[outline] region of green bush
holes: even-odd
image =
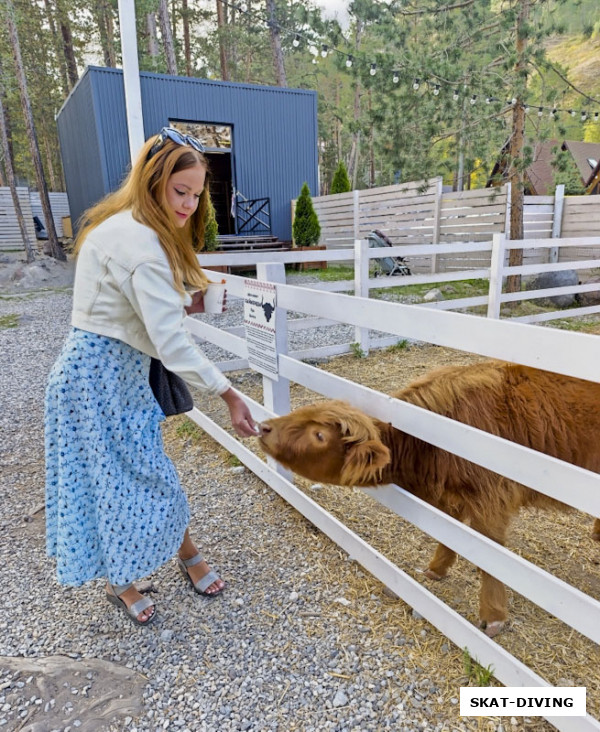
[[[334,174],[331,187],[330,193],[333,194],[348,192],[351,190],[351,186],[347,171],[343,161],[340,161]]]
[[[213,251],[217,248],[218,240],[218,226],[214,206],[210,197],[209,196],[206,214],[205,243],[205,251]]]
[[[319,242],[321,230],[318,218],[313,206],[309,188],[307,183],[305,182],[297,199],[293,224],[293,235],[295,245],[299,247],[308,247],[317,245]]]

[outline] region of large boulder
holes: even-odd
[[[590,284],[594,283],[598,285],[598,289],[593,291],[578,293],[576,297],[577,303],[582,307],[596,306],[600,304],[600,277],[595,276],[590,278],[585,281],[586,284]]]
[[[530,279],[526,284],[526,290],[547,289],[559,287],[574,286],[579,284],[578,275],[575,270],[563,270],[552,272],[544,272]],[[575,294],[563,294],[544,298],[540,301],[545,305],[552,305],[561,308],[565,308],[574,304],[576,298]]]

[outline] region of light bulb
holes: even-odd
[[[245,3],[241,3],[239,6],[239,10],[244,13],[247,12],[248,8],[247,4]]]
[[[413,90],[417,91],[419,89],[420,85],[420,79],[415,77],[413,85]]]
[[[585,110],[581,112],[581,121],[584,122],[587,120],[587,110],[586,112]]]
[[[292,45],[297,48],[300,44],[300,38],[297,33],[292,41]]]
[[[538,110],[538,117],[542,117],[543,115],[543,107],[539,107]]]
[[[399,82],[399,77],[397,72],[395,72],[392,78],[393,83],[396,84]]]
[[[473,94],[469,101],[470,101],[470,104],[473,105],[476,103],[477,99],[477,95],[475,94]]]
[[[345,63],[347,68],[351,68],[353,64],[353,60],[354,60],[352,55],[349,55],[347,58]]]
[[[323,58],[327,57],[328,53],[328,49],[327,45],[323,44],[321,48],[321,55]]]
[[[377,72],[377,67],[376,63],[372,63],[370,66],[370,70],[369,72],[371,76],[374,76]]]
[[[434,95],[439,95],[440,90],[440,86],[436,84],[434,87],[433,92]]]
[[[453,99],[454,101],[458,101],[459,97],[459,95],[457,91],[454,91],[453,95]]]

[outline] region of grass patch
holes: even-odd
[[[192,420],[185,418],[176,426],[175,431],[178,437],[187,438],[199,439],[204,433]]]
[[[385,350],[390,353],[396,353],[401,352],[407,350],[410,346],[409,340],[404,339],[386,348]]]
[[[464,648],[463,653],[463,667],[465,674],[469,679],[469,681],[473,681],[475,686],[481,687],[490,685],[490,682],[493,677],[493,668],[490,664],[487,668],[482,667],[479,663],[471,657],[468,648]]]
[[[396,296],[410,296],[422,298],[425,294],[433,289],[439,289],[443,294],[445,299],[449,300],[487,295],[489,290],[489,282],[485,279],[475,279],[473,280],[463,280],[447,283],[435,283],[435,282],[387,288],[374,288],[370,291],[373,296],[381,296],[385,293],[390,293]]]
[[[8,314],[0,317],[0,329],[14,328],[18,327],[19,321],[19,316],[16,314]]]

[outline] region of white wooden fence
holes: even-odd
[[[9,187],[0,187],[0,250],[20,250],[24,247],[11,194]],[[24,187],[18,187],[17,191],[30,241],[35,245],[36,239],[33,216],[38,216],[44,225],[45,221],[40,201],[39,193]],[[62,219],[69,215],[69,207],[66,193],[58,192],[50,192],[49,195],[52,212],[58,238],[64,237]]]
[[[258,278],[276,283],[279,381],[264,378],[264,405],[247,398],[256,420],[289,411],[289,381],[296,382],[326,397],[347,400],[369,414],[415,436],[597,517],[600,513],[600,475],[563,462],[348,381],[302,362],[285,353],[287,312],[299,311],[315,318],[325,317],[363,329],[385,330],[396,338],[410,338],[599,382],[600,337],[554,330],[503,320],[492,320],[461,313],[447,312],[314,290],[285,285],[284,264],[258,264]],[[266,462],[196,408],[188,415],[297,510],[462,649],[466,647],[482,666],[492,665],[495,677],[506,686],[548,686],[548,682],[464,619],[293,485],[287,472]],[[391,485],[366,491],[375,499],[581,633],[595,643],[600,643],[600,603],[404,491],[401,486]],[[186,325],[194,335],[228,350],[243,363],[247,358],[247,345],[243,336],[223,331],[197,319],[186,318]],[[600,729],[600,722],[589,715],[585,718],[555,717],[545,716],[557,729],[581,732]],[[224,274],[230,294],[244,298],[244,279]],[[306,252],[294,256],[304,259]]]
[[[331,292],[350,292],[368,299],[371,290],[430,283],[432,288],[440,284],[472,279],[489,279],[488,294],[475,297],[452,299],[424,303],[418,307],[440,310],[464,310],[475,307],[486,307],[488,318],[499,318],[501,303],[571,294],[600,291],[600,282],[541,290],[532,290],[509,294],[502,292],[502,285],[509,274],[531,275],[548,271],[574,269],[583,271],[600,268],[600,238],[506,240],[502,234],[495,234],[493,241],[445,243],[432,248],[430,244],[396,246],[387,248],[369,248],[368,241],[356,241],[353,249],[340,249],[320,251],[211,254],[198,257],[203,265],[253,266],[268,262],[285,264],[323,260],[332,263],[354,261],[354,279],[310,284],[310,289]],[[447,256],[471,268],[474,260],[465,258],[471,253],[484,253],[491,265],[478,269],[453,269],[448,271],[406,276],[374,277],[370,275],[370,262],[385,257],[405,255],[409,260],[426,252],[431,253],[433,248],[436,257]],[[295,358],[319,358],[349,352],[356,343],[365,354],[371,349],[392,345],[400,339],[392,336],[371,336],[368,327],[356,328],[353,343],[338,344],[292,353]],[[508,248],[523,249],[525,254],[544,250],[555,251],[555,260],[509,268],[507,264],[507,252]],[[560,309],[514,319],[526,322],[560,319],[600,313],[600,304],[587,307]],[[294,331],[328,325],[332,322],[328,317],[296,319],[288,324]],[[220,367],[227,371],[246,367],[246,362],[237,359],[221,363]],[[574,250],[590,252],[588,259],[569,260],[569,253]],[[235,328],[231,331],[239,335],[240,329]]]

